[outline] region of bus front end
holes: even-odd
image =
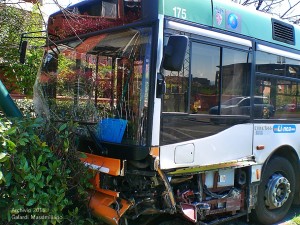
[[[85,157],[81,159],[94,175],[92,182],[94,188],[90,191],[91,195],[89,203],[92,212],[106,223],[116,225],[128,220],[135,220],[143,215],[156,214],[167,212],[171,203],[171,211],[175,212],[175,206],[174,199],[170,200],[170,193],[166,192],[166,178],[163,173],[159,173],[158,161],[159,149],[152,144],[152,137],[154,106],[156,75],[156,63],[157,33],[158,17],[152,19],[148,12],[144,10],[149,5],[159,7],[151,1],[99,1],[90,0],[80,3],[50,16],[47,29],[49,39],[46,46],[41,68],[36,81],[34,98],[36,105],[37,114],[54,122],[74,121],[78,123],[78,133],[77,150],[84,153]]]

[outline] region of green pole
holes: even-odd
[[[3,84],[1,80],[0,81],[0,107],[4,113],[7,117],[15,117],[19,118],[23,117],[23,116],[21,112],[9,94],[6,88]]]

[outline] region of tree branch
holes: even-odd
[[[297,3],[295,3],[292,7],[290,4],[290,8],[280,17],[282,18],[290,11],[294,8],[296,7],[294,6],[297,6],[300,2],[299,0]],[[290,2],[289,1],[289,3],[290,3]]]

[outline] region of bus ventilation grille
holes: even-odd
[[[273,28],[273,39],[278,41],[293,45],[295,45],[295,40],[294,29],[293,25],[287,24],[281,21],[275,20],[273,18],[272,22]]]

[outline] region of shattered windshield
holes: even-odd
[[[120,32],[102,34],[83,39],[79,39],[56,46],[49,47],[45,52],[42,66],[35,87],[35,103],[39,114],[50,119],[61,121],[73,120],[86,125],[94,131],[99,141],[117,143],[140,145],[146,145],[147,117],[149,85],[149,69],[151,45],[151,28],[139,28],[137,29],[130,29]]]

